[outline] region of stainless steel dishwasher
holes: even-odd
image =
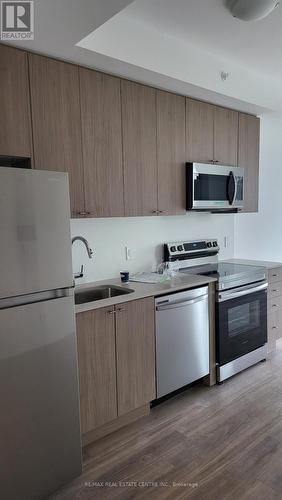
[[[209,373],[209,321],[208,298],[208,286],[156,298],[155,303],[156,325],[156,343],[157,399],[172,392],[203,377]]]

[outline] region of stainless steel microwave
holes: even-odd
[[[187,210],[222,211],[234,211],[243,208],[244,202],[244,168],[218,165],[195,163],[186,163],[186,205]]]

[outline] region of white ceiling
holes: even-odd
[[[195,45],[199,48],[217,55],[222,58],[231,59],[233,62],[272,76],[282,77],[282,5],[276,9],[265,19],[255,22],[243,22],[232,17],[226,7],[224,0],[137,0],[125,9],[123,15],[134,21],[143,22],[147,26],[177,38],[187,43]]]

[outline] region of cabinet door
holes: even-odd
[[[179,214],[186,213],[185,190],[185,98],[167,92],[157,91],[157,151],[158,173],[158,209],[161,213],[168,214]]]
[[[76,314],[79,375],[80,393],[81,419],[82,435],[116,418],[117,414],[116,385],[115,331],[113,308],[103,308]]]
[[[187,98],[186,101],[186,161],[192,162],[211,163],[214,158],[214,106],[210,104]]]
[[[118,416],[122,415],[147,403],[155,398],[155,345],[154,322],[154,298],[147,298],[121,304],[120,306],[116,306],[116,338],[117,360],[117,380],[118,402]]]
[[[219,107],[215,107],[214,120],[214,159],[218,164],[226,165],[237,166],[238,140],[238,112],[224,108]]]
[[[260,130],[260,121],[257,117],[242,113],[239,113],[239,134],[238,157],[238,164],[240,167],[244,167],[244,212],[258,212],[259,177],[259,152]]]
[[[63,171],[69,173],[71,206],[72,214],[77,215],[84,210],[84,198],[81,141],[81,120],[80,113],[78,67],[38,55],[29,54],[32,114],[34,146],[34,164],[36,169]]]
[[[82,143],[85,189],[85,199],[86,211],[95,216],[101,217],[124,216],[123,179],[122,156],[121,117],[120,79],[80,67],[80,90],[82,125]]]
[[[155,89],[123,80],[121,84],[122,86],[122,119],[123,141],[124,167],[124,180],[125,216],[152,215],[157,212],[157,172],[156,149],[156,93]]]
[[[1,111],[0,138],[0,155],[11,155],[16,156],[31,157],[31,135],[30,112],[30,106],[28,84],[27,55],[25,52],[0,44],[0,107]]]

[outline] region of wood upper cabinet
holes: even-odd
[[[82,435],[116,418],[117,414],[116,387],[116,370],[114,310],[112,307],[108,307],[76,314],[79,376],[81,420]]]
[[[186,98],[186,161],[191,162],[208,163],[212,163],[214,159],[214,106],[210,104],[188,98]]]
[[[186,213],[185,188],[185,98],[171,93],[161,91],[157,91],[157,154],[158,176],[158,209],[160,213],[169,214],[179,214]]]
[[[94,71],[79,67],[82,128],[82,144],[85,188],[85,200],[86,212],[90,212],[91,216],[103,217],[124,216],[123,178],[122,151],[121,112],[120,79]]]
[[[0,155],[7,155],[28,157],[32,157],[31,136],[30,107],[28,79],[27,54],[23,51],[0,44],[0,105],[1,113],[0,136]]]
[[[149,87],[123,80],[121,83],[122,107],[123,154],[124,160],[124,189],[125,211],[125,216],[152,215],[157,212],[157,172],[156,149],[156,90]]]
[[[221,165],[226,165],[237,166],[238,155],[237,157],[238,149],[238,112],[228,109],[219,107],[215,107],[214,114],[214,160]]]
[[[76,215],[85,211],[84,200],[84,189],[81,144],[81,121],[79,95],[79,88],[78,67],[73,65],[33,54],[29,54],[30,82],[34,148],[34,162],[35,168],[40,169],[69,172],[71,204],[72,215]]]
[[[259,177],[259,154],[260,132],[260,119],[254,116],[242,113],[239,113],[239,131],[238,154],[238,166],[244,167],[244,212],[258,212]]]
[[[155,390],[155,345],[154,322],[154,299],[151,297],[121,304],[116,307],[116,340],[118,404],[118,416],[122,415],[143,405],[154,399],[156,395]]]

